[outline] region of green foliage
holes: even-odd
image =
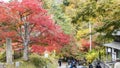
[[[4,51],[2,52],[0,52],[0,60],[1,62],[5,62],[6,60],[6,52]]]
[[[30,62],[35,65],[36,68],[42,68],[48,66],[46,67],[52,68],[56,68],[57,66],[58,65],[54,62],[56,62],[55,58],[50,56],[47,58],[43,57],[45,56],[36,55],[38,54],[33,54],[31,55],[30,56]],[[54,64],[53,65],[53,63],[54,63]]]
[[[31,56],[30,54],[30,62],[36,66],[36,67],[43,68],[45,65],[46,67],[46,65],[49,61],[49,60],[36,54],[32,54]]]
[[[88,0],[87,1],[79,0],[74,0],[76,1],[72,0],[67,0],[69,1],[69,5],[68,6],[64,6],[65,9],[64,10],[66,15],[70,18],[71,18],[72,21],[70,22],[73,23],[76,30],[76,37],[79,41],[81,38],[88,38],[88,36],[90,33],[89,34],[89,29],[88,25],[89,21],[94,27],[94,23],[97,21],[96,17],[97,19],[96,15],[97,16],[96,10],[96,6],[97,2],[93,0],[92,1]],[[92,33],[94,31],[92,27]]]
[[[42,0],[43,4],[44,2],[43,6],[44,8],[49,9],[50,9],[52,4],[53,0],[48,0],[50,1],[46,0]]]
[[[61,51],[60,55],[63,56],[68,57],[72,57],[76,59],[80,59],[79,60],[83,58],[85,53],[81,52],[79,48],[80,47],[71,43],[70,45],[64,46],[61,50]]]
[[[63,0],[63,4],[67,6],[69,5],[69,4],[68,0]]]
[[[76,36],[77,39],[80,39],[86,37],[89,33],[89,29],[80,29],[82,30],[78,30]]]
[[[114,30],[116,30],[120,29],[120,16],[119,18],[120,14],[120,10],[119,10],[120,8],[119,3],[120,1],[118,0],[98,0],[100,1],[96,0],[74,0],[76,1],[72,0],[68,0],[66,1],[70,4],[68,6],[64,5],[63,4],[64,9],[64,13],[70,18],[71,18],[72,21],[70,21],[74,24],[74,28],[75,27],[77,31],[76,33],[78,40],[82,37],[84,37],[84,34],[82,32],[86,30],[87,28],[88,30],[88,23],[90,22],[92,25],[92,32],[99,37],[99,34],[95,34],[99,32],[101,33],[102,32],[106,34],[106,36],[102,38],[105,38],[103,39],[108,38],[114,38],[110,35],[112,34]],[[87,32],[86,34],[88,34]]]
[[[87,60],[87,62],[92,62],[96,59],[100,59],[100,60],[104,58],[106,54],[105,49],[104,47],[100,47],[98,48],[90,50],[92,51],[87,52],[85,56]]]
[[[5,62],[6,60],[6,53],[7,52],[4,51],[0,52],[0,60],[1,62]],[[13,56],[14,60],[19,59],[22,57],[22,53],[20,52],[14,52]]]
[[[91,50],[93,51],[89,51],[86,55],[87,62],[91,62],[97,58],[98,56],[98,52],[95,50]]]
[[[110,0],[103,3],[102,1],[101,6],[99,6],[99,10],[97,11],[102,12],[104,9],[104,12],[102,14],[100,13],[103,18],[102,17],[101,22],[103,22],[103,25],[97,27],[100,27],[95,29],[97,30],[95,31],[99,32],[103,32],[106,36],[106,38],[114,38],[110,35],[115,31],[113,30],[119,30],[120,28],[119,29],[120,25],[119,22],[120,24],[120,17],[119,19],[120,13],[119,8],[120,10],[119,1],[115,0]]]
[[[71,34],[73,32],[74,28],[71,23],[71,19],[63,13],[62,8],[58,5],[54,6],[53,5],[53,9],[54,13],[53,11],[54,17],[54,19],[56,23],[60,25],[66,34]]]
[[[57,68],[57,63],[55,59],[56,58],[54,58],[50,56],[47,58],[46,58],[43,56],[41,56],[37,54],[32,54],[28,57],[30,57],[30,60],[26,62],[27,61],[21,61],[20,59],[20,64],[21,62],[20,67],[21,68],[45,68],[43,67],[52,68]]]
[[[22,54],[17,52],[16,51],[13,55],[13,61],[16,61],[21,60]],[[6,63],[6,53],[7,52],[4,51],[0,52],[0,62],[4,63],[5,61]],[[9,65],[8,66],[9,68]]]
[[[66,15],[65,14],[63,11],[63,8],[61,7],[61,3],[59,4],[55,2],[57,1],[50,1],[52,0],[49,1],[45,0],[44,2],[45,4],[44,5],[49,7],[50,8],[44,7],[48,9],[49,13],[53,15],[53,18],[56,24],[60,25],[62,29],[66,34],[70,34],[74,33],[74,28],[72,24],[71,23],[71,18],[70,18]],[[66,2],[67,2],[67,1],[66,0]]]
[[[20,67],[18,68],[36,68],[36,66],[30,62],[21,62]]]
[[[99,44],[104,44],[101,42],[105,42],[107,40],[108,42],[112,41],[113,37],[111,34],[115,31],[113,30],[120,30],[120,1],[118,0],[64,0],[62,6],[61,5],[61,4],[56,5],[53,0],[51,3],[53,4],[47,4],[50,5],[49,12],[53,14],[53,17],[56,23],[62,26],[62,29],[68,34],[75,32],[73,33],[77,35],[75,36],[79,41],[82,38],[87,38],[88,40],[89,33],[90,35],[89,30],[88,23],[91,23],[92,25],[92,41],[94,41],[98,43]],[[68,50],[71,50],[71,46],[68,47],[64,47],[62,53],[65,55],[69,56],[76,55],[78,57],[79,57],[76,53],[78,52],[76,51],[74,55],[74,49],[73,52]],[[89,60],[92,61],[92,60],[97,57],[93,57],[94,55],[99,56],[95,53],[97,52],[92,51],[94,52],[89,52],[88,57],[92,59]],[[103,37],[102,33],[106,34]],[[72,27],[76,27],[74,28],[71,30]],[[89,55],[92,54],[92,56]],[[68,23],[69,22],[71,23]]]
[[[14,59],[18,59],[22,57],[23,55],[22,51],[14,51],[14,56],[13,54]]]

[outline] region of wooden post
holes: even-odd
[[[11,39],[10,38],[6,38],[6,58],[7,64],[13,64],[12,59],[12,50]]]

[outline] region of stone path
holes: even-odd
[[[67,66],[67,63],[62,63],[62,66],[58,67],[59,68],[69,68],[71,67]],[[77,66],[77,68],[86,68],[88,67],[81,66]]]
[[[67,66],[67,63],[62,63],[62,66],[60,67],[57,68],[69,68],[71,67]],[[108,66],[103,64],[102,62],[101,64],[102,68],[112,68],[114,67],[110,67],[108,64]],[[81,66],[77,66],[77,68],[89,68],[87,67]],[[95,68],[95,66],[93,67]]]
[[[0,68],[5,68],[4,65],[5,64],[0,63]]]
[[[62,63],[62,66],[57,67],[60,68],[66,68],[67,63],[66,65],[66,63]]]

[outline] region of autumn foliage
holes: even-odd
[[[22,0],[22,2],[14,1],[12,1],[8,3],[0,2],[0,32],[1,36],[0,37],[1,43],[2,45],[5,41],[6,36],[7,37],[12,38],[13,42],[17,42],[21,44],[22,45],[27,42],[29,46],[33,52],[37,52],[41,53],[42,52],[46,49],[50,51],[54,50],[58,50],[63,46],[69,43],[70,39],[69,35],[64,34],[59,25],[55,24],[53,20],[50,15],[49,16],[46,10],[47,9],[43,9],[42,4],[43,4],[41,0]],[[27,33],[26,31],[27,29]]]
[[[81,44],[80,49],[81,51],[85,51],[85,52],[89,50],[90,46],[90,41],[86,39],[81,39],[79,43]],[[92,41],[91,45],[92,43],[92,48],[95,48],[96,43],[93,41]]]
[[[81,39],[81,43],[82,47],[84,47],[89,48],[90,44],[89,40],[83,39]]]

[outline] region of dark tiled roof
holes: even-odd
[[[114,48],[120,50],[120,42],[113,42],[111,43],[103,44],[104,46]]]

